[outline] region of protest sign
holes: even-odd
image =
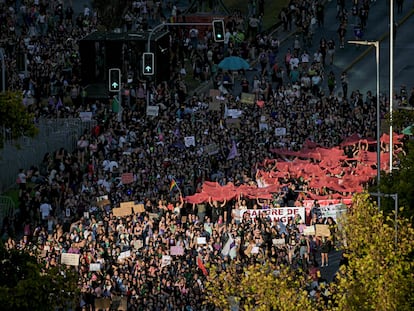
[[[228,128],[234,128],[239,129],[240,127],[240,119],[234,118],[229,118],[231,119],[226,119],[226,124]]]
[[[158,219],[159,218],[159,214],[155,213],[148,213],[149,219],[154,220],[154,219]]]
[[[255,246],[251,249],[251,254],[258,254],[259,252],[259,247]]]
[[[109,309],[111,305],[111,300],[108,296],[108,298],[96,298],[95,301],[95,310],[109,310]]]
[[[317,236],[324,237],[328,237],[330,236],[330,232],[329,227],[328,225],[320,224],[316,224],[315,227],[315,235]]]
[[[146,112],[147,116],[151,116],[155,117],[158,116],[159,112],[159,106],[152,105],[148,105],[146,109]]]
[[[127,306],[128,298],[126,297],[113,295],[112,298],[111,306],[111,310],[123,311],[127,311],[128,310]]]
[[[137,250],[138,250],[142,248],[143,246],[143,240],[135,240],[137,241],[133,241],[132,245],[136,251]]]
[[[197,237],[197,244],[206,244],[207,242],[206,241],[206,237]]]
[[[209,96],[214,99],[214,98],[219,97],[221,93],[220,94],[220,90],[216,89],[210,89],[209,92]]]
[[[276,128],[275,131],[275,135],[278,136],[285,136],[287,132],[286,129],[287,128],[280,127],[278,128]]]
[[[195,136],[186,136],[188,137],[184,137],[184,143],[186,147],[194,146],[196,145],[195,142]]]
[[[79,112],[79,116],[82,121],[91,121],[92,119],[92,112],[87,111],[85,112]]]
[[[308,226],[304,228],[303,233],[306,236],[315,235],[315,227],[313,226]]]
[[[108,200],[108,195],[103,195],[105,196],[101,196],[97,197],[97,204],[98,206],[102,206],[109,205],[110,203],[109,198]]]
[[[119,256],[118,255],[118,260],[122,260],[127,258],[131,256],[131,251],[129,250],[127,251],[121,252]]]
[[[172,257],[168,255],[163,255],[161,261],[161,267],[164,267],[171,264],[172,260]]]
[[[244,104],[254,104],[255,100],[255,94],[246,93],[242,93],[241,95],[240,102]]]
[[[99,271],[101,270],[101,266],[100,263],[90,263],[89,270],[90,271]]]
[[[112,212],[115,217],[123,217],[131,215],[132,212],[131,207],[130,205],[126,205],[124,206],[120,205],[122,206],[118,208],[114,208],[113,207]]]
[[[333,204],[325,206],[321,206],[319,207],[321,214],[322,218],[326,218],[331,217],[336,223],[338,219],[343,213],[346,213],[347,209],[346,205],[342,204]]]
[[[203,147],[204,154],[213,155],[218,153],[219,151],[219,149],[216,143],[212,143],[212,144],[207,145]]]
[[[221,102],[217,101],[218,100],[213,100],[213,101],[209,103],[209,105],[208,110],[211,111],[220,111],[221,109]]]
[[[66,253],[62,253],[61,256],[61,263],[62,265],[77,266],[79,265],[79,262],[80,254]]]
[[[282,239],[273,239],[272,241],[273,245],[277,245],[275,246],[281,245],[285,245],[286,242],[285,239],[281,238]]]
[[[141,204],[136,204],[133,206],[133,210],[134,214],[141,213],[145,212],[144,204],[140,203]]]
[[[130,184],[134,182],[134,178],[133,173],[123,173],[121,176],[121,180],[122,184],[127,185],[125,184]]]
[[[173,256],[180,256],[184,255],[184,248],[181,246],[171,246],[170,249],[170,255]]]
[[[305,218],[305,207],[279,207],[281,208],[261,209],[262,210],[246,209],[240,210],[241,216],[243,220],[246,216],[243,214],[247,213],[252,220],[257,217],[261,217],[268,218],[271,222],[277,221],[275,222],[281,221],[285,224],[287,224],[288,220],[295,217],[295,215],[299,215],[302,220],[306,219]]]

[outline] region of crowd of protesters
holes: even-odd
[[[269,263],[275,271],[282,264],[305,268],[314,281],[309,287],[309,298],[324,294],[319,269],[329,265],[329,252],[335,247],[336,225],[332,218],[322,218],[316,202],[311,212],[311,223],[328,224],[332,235],[329,239],[304,235],[305,219],[295,217],[286,222],[272,222],[263,217],[241,219],[237,211],[244,208],[258,209],[299,204],[295,190],[303,188],[307,181],[289,175],[283,181],[288,187],[265,203],[241,196],[228,202],[207,201],[196,204],[186,204],[185,197],[199,191],[205,181],[216,181],[223,186],[227,183],[257,185],[256,176],[258,165],[276,157],[271,150],[278,147],[297,151],[309,140],[323,147],[337,146],[345,138],[355,134],[365,138],[376,136],[376,112],[371,95],[365,97],[357,91],[348,92],[346,88],[347,77],[343,77],[342,94],[338,95],[313,82],[325,65],[325,57],[306,57],[304,48],[293,47],[291,56],[284,63],[277,64],[278,39],[255,33],[256,20],[250,25],[249,36],[257,41],[252,44],[244,39],[241,17],[236,13],[227,25],[229,41],[217,46],[187,43],[196,50],[178,51],[173,68],[177,70],[171,81],[146,89],[140,84],[131,103],[116,112],[109,102],[95,101],[68,107],[68,111],[90,111],[98,124],[80,137],[75,150],[60,149],[45,155],[41,164],[19,171],[20,203],[15,218],[3,224],[2,234],[8,248],[31,249],[35,246],[39,251],[39,260],[47,266],[59,266],[62,253],[81,254],[77,270],[82,295],[78,308],[90,311],[99,302],[99,308],[109,310],[108,302],[122,296],[126,298],[128,310],[215,310],[211,306],[203,305],[208,270],[213,265],[225,271],[233,260],[241,267],[256,263]],[[7,51],[12,54],[19,48],[29,51],[30,80],[20,79],[17,72],[11,76],[11,85],[22,88],[34,97],[49,97],[54,86],[63,94],[79,87],[80,77],[76,73],[78,54],[72,39],[88,33],[96,26],[94,16],[88,8],[76,20],[57,2],[51,1],[47,10],[40,5],[20,7],[18,11],[2,10],[8,26],[1,39],[11,40]],[[223,89],[217,99],[197,93],[187,100],[181,64],[188,58],[199,58],[217,78],[217,88],[226,74],[214,67],[226,53],[260,59],[261,52],[265,54],[258,77],[244,85],[246,93],[253,93],[259,104],[243,104],[238,95]],[[143,203],[145,211],[122,217],[115,217],[112,210],[122,202]],[[135,27],[130,20],[158,12],[154,6],[148,13],[134,1],[135,6],[124,17],[128,27]],[[150,90],[152,102],[160,107],[158,118],[145,117],[145,107],[142,102]],[[230,109],[241,111],[240,126],[229,125],[225,113]],[[133,183],[122,183],[123,173],[133,173]],[[275,136],[275,128],[285,127],[287,135]],[[183,254],[170,256],[171,247],[180,247]],[[70,83],[62,72],[67,67],[72,67]],[[210,103],[217,100],[221,102],[220,110],[212,109]],[[59,94],[48,105],[56,110]],[[315,15],[317,22],[323,25],[323,12]],[[194,136],[193,144],[186,144],[184,137]],[[228,156],[235,144],[238,155]],[[282,245],[273,244],[274,239],[285,239]],[[99,264],[99,268],[91,270],[91,264]],[[251,2],[252,17],[257,13]],[[385,112],[386,99],[380,98]],[[21,29],[21,36],[16,35],[16,29]],[[313,12],[308,19],[312,25]],[[7,64],[14,69],[13,60]],[[300,68],[302,75],[294,74]],[[200,244],[198,238],[206,238]]]

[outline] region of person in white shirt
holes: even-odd
[[[47,221],[51,212],[52,212],[52,207],[49,203],[47,199],[45,198],[40,206],[40,210],[42,221]]]

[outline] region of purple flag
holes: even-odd
[[[233,139],[232,146],[232,147],[228,155],[227,160],[230,160],[234,159],[234,158],[239,156],[236,143]]]

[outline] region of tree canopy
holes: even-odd
[[[53,310],[57,307],[70,304],[77,298],[77,276],[75,272],[63,266],[52,267],[47,269],[45,264],[37,261],[35,254],[28,251],[13,249],[8,251],[1,242],[0,247],[0,273],[2,277],[0,279],[0,300],[1,310],[7,311],[44,310],[44,311]]]
[[[241,270],[237,261],[224,270],[212,267],[207,288],[207,301],[224,310],[230,310],[237,305],[242,310],[358,310],[412,310],[414,306],[414,295],[412,291],[414,283],[414,263],[413,258],[414,242],[412,238],[414,230],[409,219],[401,217],[396,221],[394,217],[384,215],[371,200],[369,194],[364,193],[355,195],[352,209],[340,221],[340,227],[339,237],[347,264],[341,266],[334,281],[330,283],[324,292],[325,299],[319,299],[311,298],[309,294],[310,282],[308,274],[303,271],[281,266],[277,267],[269,263],[249,266]],[[398,228],[398,235],[395,229]]]
[[[0,135],[0,145],[2,144],[5,138],[4,135],[4,131],[8,133],[7,138],[16,139],[23,136],[27,136],[31,137],[35,136],[38,132],[38,128],[34,125],[34,115],[28,112],[22,101],[22,97],[21,93],[17,92],[8,92],[4,93],[0,93],[0,124],[1,128]]]

